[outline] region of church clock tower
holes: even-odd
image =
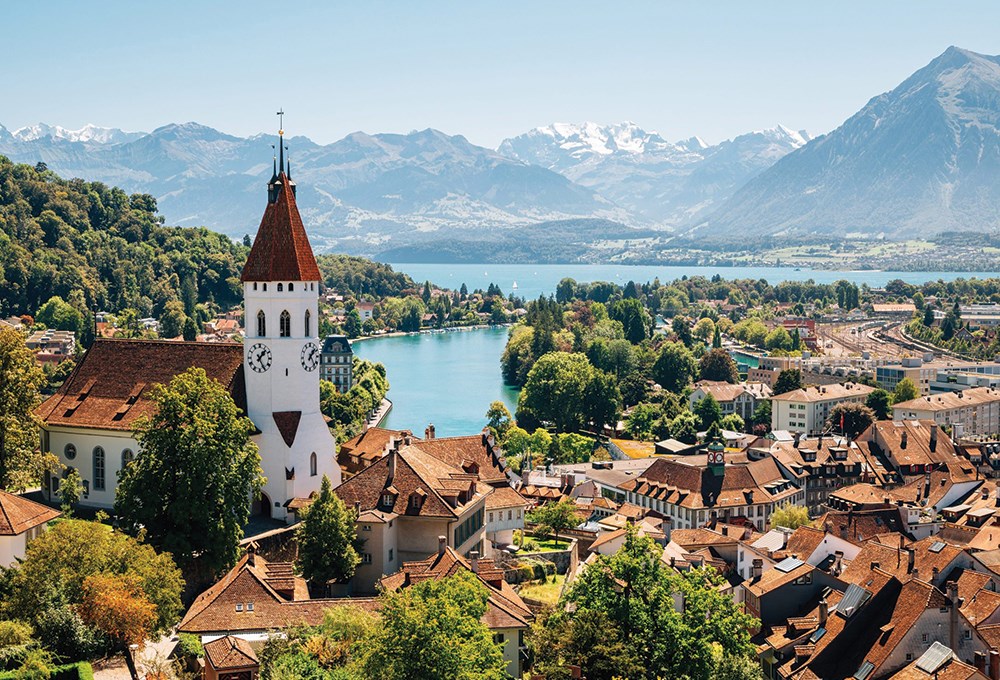
[[[268,203],[242,274],[245,314],[244,367],[246,382],[248,415],[261,434],[253,436],[258,445],[266,482],[261,500],[271,517],[286,520],[289,501],[306,498],[319,488],[324,473],[336,487],[342,479],[335,457],[336,443],[320,411],[319,390],[318,294],[321,276],[296,204],[296,187],[285,164],[283,130],[279,131],[280,159],[268,184]]]

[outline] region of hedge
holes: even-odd
[[[94,680],[93,670],[90,663],[86,662],[77,662],[79,663],[69,664],[52,667],[52,671],[51,680]],[[17,677],[17,670],[0,672],[0,680],[15,680]]]

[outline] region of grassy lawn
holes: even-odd
[[[570,541],[565,539],[561,539],[557,541],[551,537],[543,538],[528,534],[527,539],[538,545],[537,550],[533,548],[529,549],[525,548],[525,552],[543,552],[567,550],[570,545]]]
[[[519,592],[521,596],[548,604],[556,605],[566,577],[563,575],[555,575],[548,578],[543,582],[535,582],[523,584]]]

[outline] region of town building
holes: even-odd
[[[25,342],[26,346],[35,353],[36,360],[40,363],[57,363],[74,357],[76,350],[76,341],[75,332],[50,329],[35,331],[29,335]]]
[[[356,308],[359,314],[359,317],[362,323],[373,318],[375,303],[364,301],[357,302]]]
[[[282,154],[267,187],[267,205],[242,275],[247,340],[241,344],[97,339],[64,385],[37,409],[42,423],[42,447],[57,454],[62,464],[78,468],[85,487],[83,504],[107,508],[113,507],[118,474],[138,451],[133,432],[137,417],[153,413],[150,390],[191,367],[199,367],[227,388],[257,429],[252,438],[260,451],[262,471],[267,480],[254,511],[276,519],[292,519],[289,507],[301,504],[319,489],[324,474],[336,485],[342,479],[335,458],[335,441],[319,408],[318,290],[321,278],[296,202],[296,186],[284,166]],[[58,490],[58,480],[46,477],[45,492],[50,500]]]
[[[917,311],[915,305],[911,302],[904,303],[872,303],[872,317],[905,320],[909,320]]]
[[[353,386],[353,352],[349,339],[343,335],[327,335],[323,341],[320,358],[320,379],[325,380],[332,383],[340,393],[346,393]]]
[[[772,395],[772,390],[770,384],[761,382],[750,382],[734,384],[723,381],[714,381],[702,380],[694,384],[694,388],[689,396],[689,406],[692,410],[697,403],[710,394],[719,403],[723,417],[733,414],[740,416],[746,422],[750,421],[759,403],[769,399]]]
[[[805,492],[783,476],[774,460],[769,458],[754,461],[726,462],[726,456],[735,461],[741,454],[725,454],[720,442],[708,449],[707,463],[686,459],[656,459],[646,470],[619,484],[619,490],[628,502],[654,511],[671,520],[675,529],[697,528],[711,521],[746,524],[758,530],[764,529],[772,512],[785,503],[802,504]]]
[[[378,427],[372,427],[366,429],[351,439],[341,445],[338,454],[338,462],[345,480],[367,467],[387,454],[392,449],[398,449],[404,442],[408,445],[414,441],[419,441],[412,434],[410,430],[391,430]]]
[[[250,644],[241,638],[228,635],[212,641],[204,645],[204,680],[256,680],[259,676],[259,661],[255,652]]]
[[[25,556],[28,544],[43,532],[48,522],[58,517],[61,513],[46,506],[23,497],[0,490],[0,568],[9,568]]]
[[[849,383],[806,387],[782,394],[772,396],[772,429],[804,433],[808,435],[819,435],[829,430],[827,420],[831,410],[837,405],[843,403],[864,403],[866,398],[874,389],[866,385]]]
[[[955,436],[970,435],[986,435],[1000,433],[1000,389],[989,387],[976,387],[960,391],[932,394],[892,405],[894,420],[921,420],[932,421],[943,427],[955,428]]]
[[[334,492],[357,513],[357,535],[363,542],[362,559],[352,583],[355,592],[373,592],[382,576],[398,571],[404,562],[421,559],[438,551],[438,536],[444,536],[447,544],[462,555],[483,554],[485,539],[486,500],[495,488],[480,480],[480,469],[487,478],[491,474],[472,459],[463,467],[450,464],[413,444],[404,443],[337,487]]]
[[[529,501],[510,486],[499,486],[486,499],[486,555],[491,557],[494,551],[504,550],[514,543],[514,531],[524,531],[525,521],[525,515],[530,505]]]

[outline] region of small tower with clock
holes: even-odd
[[[725,447],[720,439],[717,437],[712,440],[707,447],[707,460],[708,468],[714,476],[721,476],[725,474]]]
[[[253,437],[259,448],[266,484],[256,508],[276,519],[286,519],[288,501],[305,498],[320,488],[322,476],[327,475],[335,486],[341,482],[340,470],[335,458],[335,441],[320,411],[319,379],[320,349],[318,338],[318,295],[321,276],[296,204],[296,187],[284,159],[283,131],[279,131],[279,152],[268,188],[268,203],[241,277],[244,294],[245,324],[244,359],[248,415],[260,433]]]

